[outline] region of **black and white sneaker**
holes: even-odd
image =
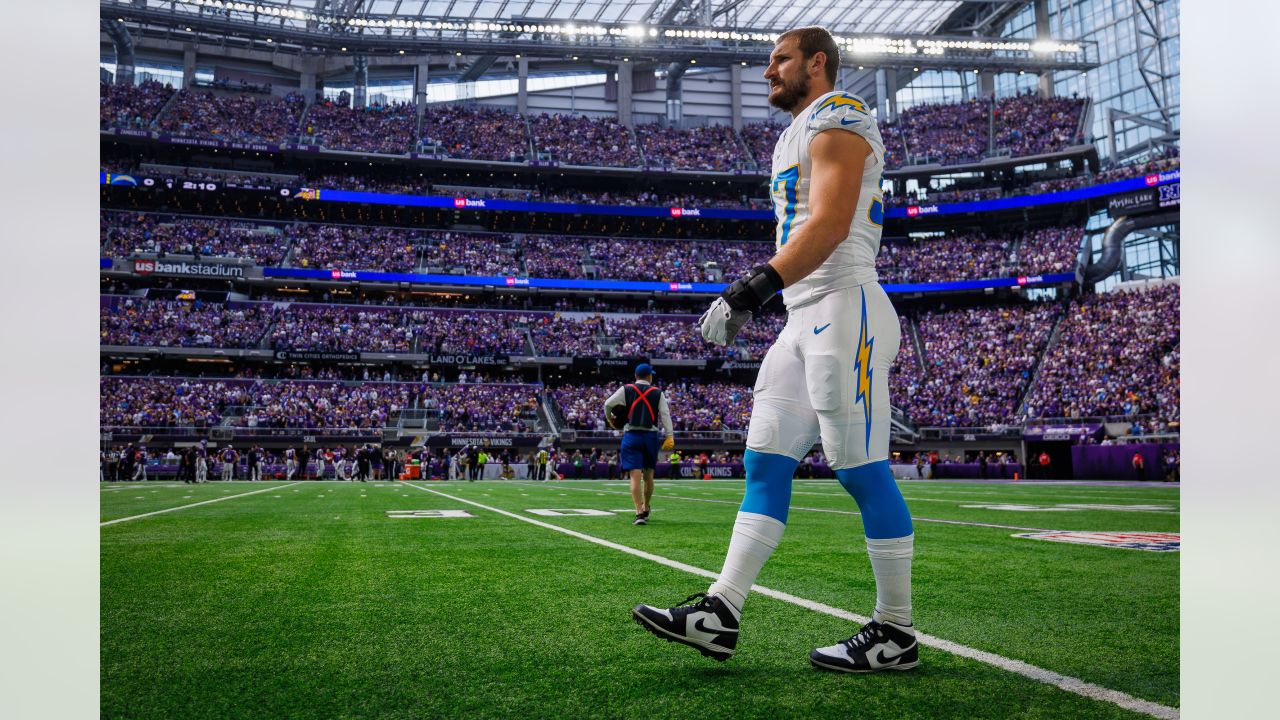
[[[633,617],[637,623],[654,634],[669,641],[682,643],[696,649],[703,655],[722,662],[735,654],[739,628],[739,613],[719,596],[698,593],[688,597],[683,603],[671,609],[661,609],[646,605],[637,605],[633,610]],[[695,600],[699,600],[694,605],[688,605]]]
[[[829,670],[855,673],[872,672],[884,670],[908,670],[918,666],[918,650],[913,626],[902,626],[887,622],[878,622],[873,620],[862,627],[860,631],[852,637],[835,645],[813,650],[810,655],[810,661],[816,667]]]
[[[643,514],[637,514],[633,522],[633,525],[647,525],[647,515],[642,513]]]

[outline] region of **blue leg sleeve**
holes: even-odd
[[[906,504],[890,470],[888,461],[884,460],[852,468],[835,471],[838,481],[854,498],[860,510],[866,537],[873,539],[884,539],[904,537],[913,533],[912,521]]]
[[[787,520],[793,476],[799,461],[783,455],[758,452],[747,448],[744,459],[746,473],[746,492],[739,511],[764,515],[774,518],[785,524]]]

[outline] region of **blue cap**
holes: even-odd
[[[635,367],[635,376],[640,377],[651,376],[655,374],[652,366],[647,363],[641,363]]]

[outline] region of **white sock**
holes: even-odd
[[[761,569],[779,543],[785,529],[785,524],[774,518],[762,514],[738,512],[723,568],[717,580],[708,588],[708,594],[717,594],[727,601],[740,613],[752,585]]]
[[[912,625],[911,590],[911,565],[913,554],[913,534],[901,538],[883,539],[865,539],[876,583],[877,597],[873,619],[879,622],[887,621],[900,625]]]

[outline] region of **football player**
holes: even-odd
[[[721,662],[735,653],[743,605],[757,575],[783,536],[796,465],[819,439],[840,484],[852,495],[860,510],[878,594],[872,620],[847,639],[811,652],[810,663],[819,668],[850,672],[911,669],[918,664],[911,603],[912,520],[888,464],[889,420],[888,371],[898,351],[900,329],[895,311],[879,282],[875,268],[884,214],[881,187],[885,151],[875,120],[861,98],[834,89],[839,63],[838,49],[828,30],[810,26],[780,34],[764,75],[770,85],[768,101],[794,118],[778,139],[773,155],[771,185],[777,222],[774,258],[730,285],[699,320],[703,338],[717,345],[729,345],[743,324],[780,290],[788,312],[786,325],[764,358],[756,383],[745,456],[746,488],[720,576],[708,589],[667,610],[640,604],[633,611],[636,621],[656,635],[692,646]]]

